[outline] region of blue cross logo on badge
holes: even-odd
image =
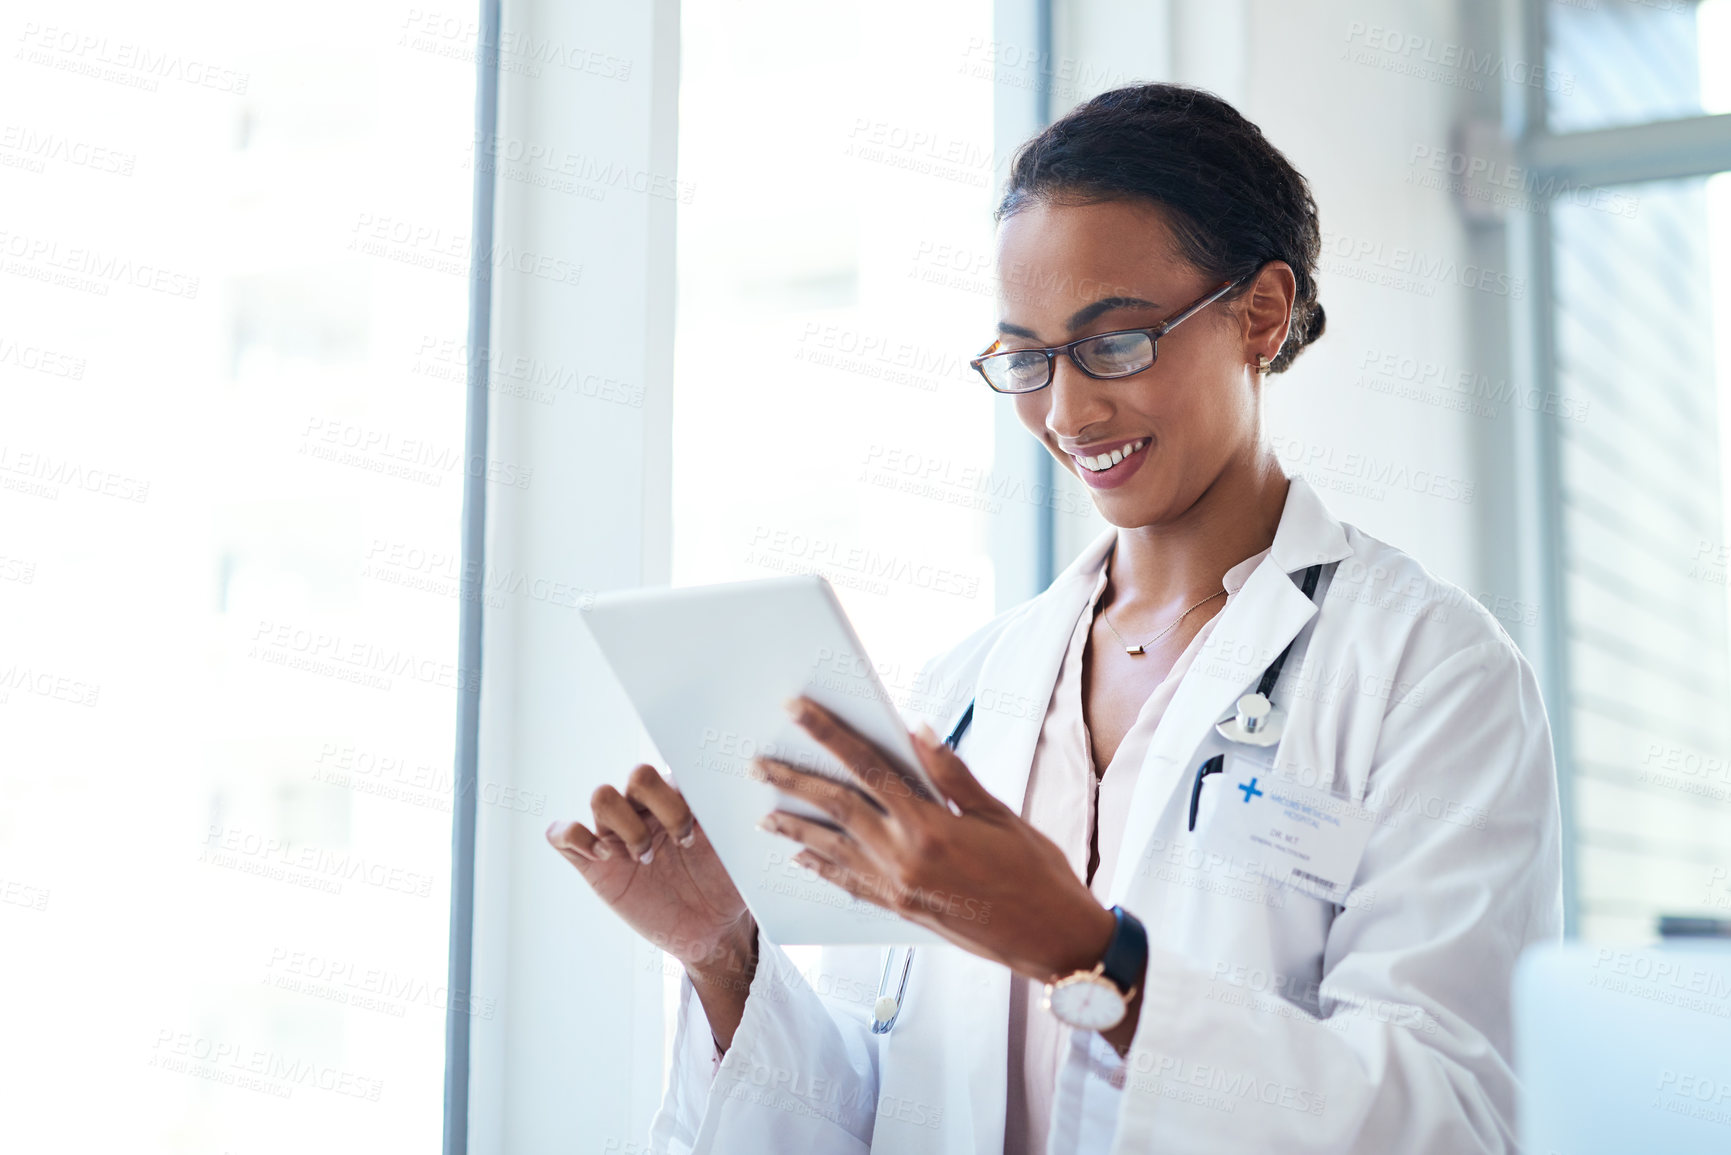
[[[1245,802],[1248,804],[1254,796],[1262,796],[1265,794],[1257,788],[1257,778],[1253,777],[1248,784],[1241,784],[1237,787],[1245,793]]]

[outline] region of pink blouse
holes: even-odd
[[[1142,707],[1102,775],[1097,776],[1083,712],[1081,664],[1099,599],[1105,589],[1112,550],[1108,551],[1091,595],[1072,632],[1036,746],[1021,815],[1063,849],[1078,877],[1085,880],[1093,826],[1098,821],[1099,862],[1089,888],[1103,902],[1111,887],[1136,780],[1151,739],[1185,671],[1206,643],[1220,614],[1207,620]],[[1057,1076],[1070,1031],[1042,1008],[1043,984],[1029,979],[1012,980],[1005,1155],[1044,1155]],[[1234,565],[1221,579],[1230,602],[1268,551],[1264,550]]]

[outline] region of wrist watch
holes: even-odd
[[[1145,972],[1148,958],[1147,936],[1142,924],[1119,905],[1111,908],[1116,921],[1114,932],[1099,963],[1089,970],[1079,970],[1045,985],[1045,1008],[1061,1021],[1073,1027],[1096,1031],[1108,1030],[1122,1022]]]

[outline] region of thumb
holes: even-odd
[[[966,765],[952,749],[942,743],[926,722],[921,721],[911,735],[922,765],[933,782],[953,805],[962,812],[1003,807],[1002,803],[976,779]]]

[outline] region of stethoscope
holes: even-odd
[[[873,1008],[871,1027],[872,1034],[887,1034],[896,1023],[905,998],[913,959],[914,947],[886,947],[883,970]],[[954,750],[971,721],[975,702],[971,700],[945,740],[945,744]],[[889,992],[898,950],[902,952],[899,982],[893,997]]]
[[[1216,723],[1215,730],[1221,737],[1237,744],[1263,748],[1277,745],[1284,731],[1286,713],[1272,704],[1271,695],[1287,658],[1296,642],[1296,636],[1263,672],[1256,691],[1241,697],[1236,702],[1233,716]],[[1202,786],[1207,776],[1224,770],[1225,754],[1216,754],[1201,763],[1196,769],[1189,805],[1187,830],[1195,832]],[[1307,600],[1313,598],[1322,566],[1318,564],[1308,567],[1301,587]]]
[[[1270,696],[1296,640],[1296,636],[1264,671],[1254,692],[1238,698],[1232,716],[1216,723],[1215,731],[1226,740],[1243,745],[1264,748],[1278,744],[1286,721],[1285,712],[1273,704]],[[895,1026],[905,999],[914,953],[913,947],[890,947],[885,950],[884,964],[872,1014],[871,1033],[885,1035]],[[1197,767],[1189,807],[1189,829],[1194,832],[1202,784],[1207,775],[1223,770],[1224,754],[1216,754]],[[975,704],[972,699],[944,742],[954,750],[971,721]],[[1307,569],[1301,586],[1307,600],[1314,596],[1322,567],[1319,563]],[[901,962],[893,996],[890,992],[899,951]]]

